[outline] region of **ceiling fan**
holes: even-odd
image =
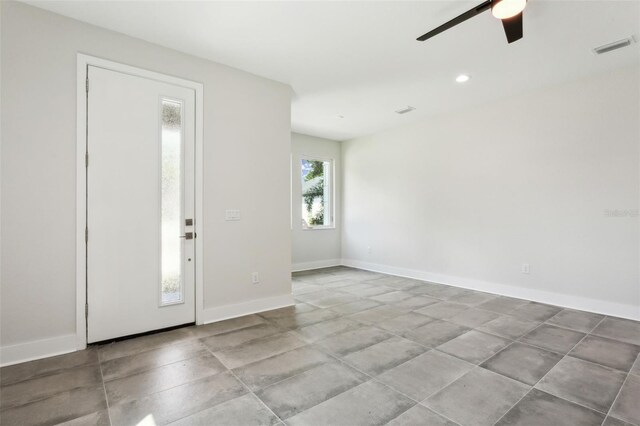
[[[504,28],[508,43],[515,42],[523,37],[523,11],[526,5],[527,0],[487,0],[478,6],[466,12],[417,38],[418,41],[424,41],[469,19],[487,10],[491,9],[493,16],[501,20]]]

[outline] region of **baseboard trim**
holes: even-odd
[[[640,321],[640,306],[629,305],[605,301],[578,296],[528,288],[520,287],[485,281],[428,272],[379,264],[372,263],[351,259],[342,259],[343,265],[375,272],[416,279],[463,288],[491,293],[569,308]]]
[[[317,269],[342,265],[342,259],[327,259],[325,260],[320,260],[316,261],[304,262],[292,264],[292,272],[297,272],[309,270]]]
[[[13,345],[0,347],[0,366],[7,366],[20,363],[73,352],[77,350],[76,334],[70,334],[52,338],[39,340]]]
[[[211,308],[205,308],[203,312],[203,323],[206,324],[233,318],[294,305],[293,294],[285,294],[285,295],[263,298],[240,303]]]

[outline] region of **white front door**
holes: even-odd
[[[192,89],[92,66],[88,66],[87,130],[87,301],[88,305],[87,334],[89,343],[195,322],[195,279],[194,200],[195,93]]]

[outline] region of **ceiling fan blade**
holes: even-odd
[[[503,19],[502,22],[507,39],[509,43],[515,42],[523,37],[523,16],[522,12],[508,19]]]
[[[433,30],[432,30],[417,38],[418,41],[424,41],[436,35],[461,23],[491,8],[491,4],[492,0],[488,0],[476,7],[464,13],[442,25]]]

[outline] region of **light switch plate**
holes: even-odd
[[[228,221],[239,221],[240,219],[240,210],[234,209],[227,209],[225,212],[225,220]]]

